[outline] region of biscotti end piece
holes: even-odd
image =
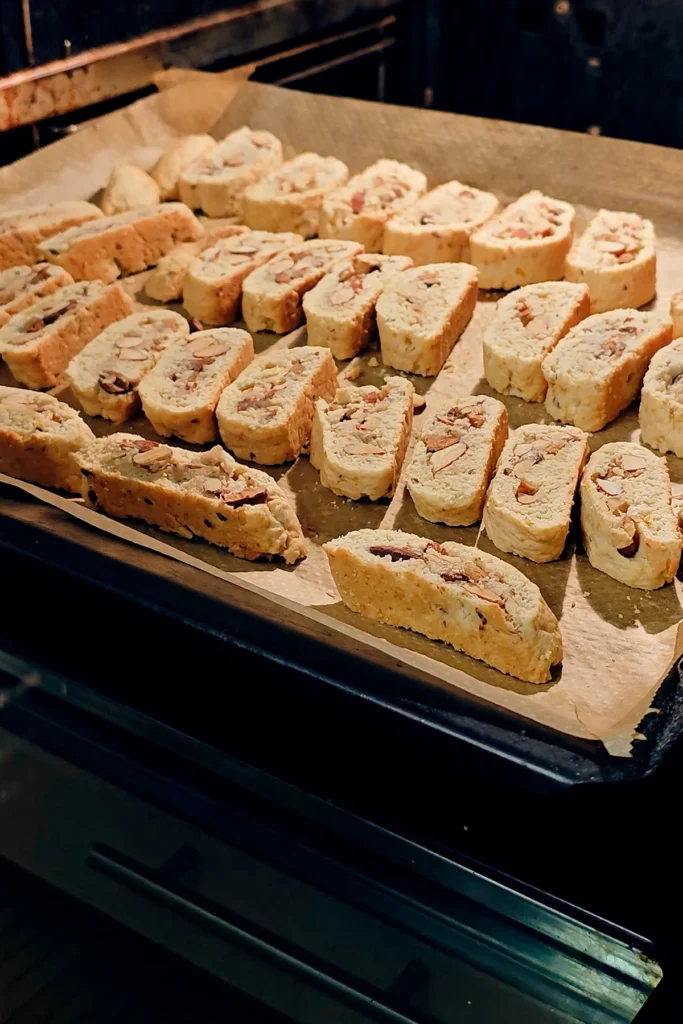
[[[328,346],[338,360],[352,359],[373,337],[377,330],[375,309],[377,300],[386,284],[395,274],[412,266],[412,260],[407,257],[360,253],[347,260],[343,260],[325,275],[312,290],[306,293],[303,300],[303,309],[306,320],[308,344]]]
[[[143,378],[153,367],[166,348],[189,333],[189,325],[182,315],[166,310],[159,310],[133,314],[107,327],[69,363],[66,373],[67,379],[76,397],[88,415],[100,416],[120,424],[136,413],[140,407],[138,386]]]
[[[554,425],[528,424],[518,428],[506,443],[489,490],[483,515],[483,521],[488,537],[499,549],[538,562],[547,562],[561,557],[569,528],[574,497],[587,455],[587,434],[573,427],[562,428]]]
[[[295,512],[282,491],[268,474],[241,465],[219,446],[203,452],[193,452],[146,440],[131,434],[118,433],[95,441],[79,454],[82,494],[87,506],[120,518],[134,518],[186,538],[200,537],[212,544],[226,548],[239,557],[250,559],[280,557],[290,564],[306,557],[303,533]]]
[[[238,457],[267,465],[275,465],[295,459],[310,443],[314,404],[318,398],[331,398],[337,386],[337,370],[331,354],[326,348],[305,347],[267,354],[254,361],[222,394],[216,412],[220,434],[224,442]]]
[[[681,540],[672,506],[670,481],[665,459],[659,458],[643,446],[629,442],[615,442],[604,445],[592,455],[584,471],[581,484],[581,522],[587,555],[593,566],[627,586],[648,590],[656,589],[673,580],[677,571],[681,554]]]
[[[456,263],[452,264],[434,264],[407,270],[396,276],[387,284],[378,300],[376,310],[383,362],[387,366],[425,376],[436,376],[471,318],[476,306],[478,291],[478,272],[470,264]]]
[[[441,522],[451,526],[471,525],[481,519],[488,485],[506,440],[508,431],[508,417],[506,407],[498,400],[485,396],[466,396],[450,401],[430,415],[421,426],[421,433],[416,442],[406,479],[408,489],[419,515],[431,522]]]
[[[52,396],[18,388],[0,386],[0,471],[10,476],[44,486],[80,493],[80,472],[74,455],[94,439],[93,433],[74,409]]]
[[[558,623],[536,586],[527,577],[497,557],[455,542],[437,543],[408,533],[370,529],[356,531],[324,545],[333,577],[344,604],[353,611],[379,622],[410,629],[436,640],[440,640],[502,672],[534,684],[551,680],[551,669],[562,661],[562,640]]]
[[[591,298],[591,312],[599,313],[618,308],[638,308],[654,299],[656,288],[655,232],[652,223],[636,214],[601,209],[572,247],[566,261],[565,276],[568,281],[584,283],[589,287]]]
[[[268,131],[256,131],[245,126],[231,133],[217,145],[187,167],[180,173],[178,187],[180,199],[192,209],[201,209],[210,217],[242,216],[245,190],[250,186],[282,164],[282,145],[279,139]]]
[[[125,164],[113,169],[101,200],[101,208],[106,217],[141,207],[156,205],[160,203],[160,191],[157,183],[148,173],[135,165]]]
[[[320,471],[321,483],[335,493],[355,499],[365,497],[376,500],[394,493],[408,445],[412,425],[414,388],[410,382],[401,377],[389,377],[382,388],[372,386],[339,388],[331,401],[320,400],[316,403],[311,440],[310,460],[313,466]]]
[[[670,302],[670,314],[673,325],[673,339],[683,336],[683,291],[677,291],[672,296]]]
[[[672,452],[679,457],[683,456],[683,338],[663,348],[654,355],[644,378],[641,394],[639,412],[641,441],[663,453]]]
[[[249,228],[276,232],[291,231],[308,238],[318,234],[320,209],[325,194],[345,184],[348,178],[348,168],[342,161],[334,157],[325,157],[309,152],[300,154],[247,189],[245,193],[243,218]]]
[[[656,314],[634,310],[615,310],[607,313],[592,315],[573,328],[543,360],[542,371],[547,382],[546,409],[555,419],[575,425],[586,431],[599,431],[633,401],[637,395],[650,360],[653,354],[672,340],[672,322]]]
[[[219,439],[215,412],[218,401],[224,389],[233,382],[252,360],[254,353],[252,337],[245,331],[233,328],[217,328],[198,332],[177,341],[165,351],[155,366],[140,383],[138,390],[144,412],[157,433],[163,436],[175,435],[190,443],[205,444]]]
[[[49,295],[61,288],[74,283],[71,275],[61,268],[47,263],[40,263],[32,266],[17,266],[0,272],[0,327],[8,322],[12,317],[40,299]]]
[[[509,290],[523,285],[563,279],[565,269],[565,260],[571,246],[574,209],[570,204],[544,195],[538,189],[521,196],[471,235],[471,260],[479,271],[479,284],[482,289],[496,289]]]
[[[217,144],[216,140],[209,135],[201,134],[185,136],[172,143],[162,154],[150,172],[151,177],[155,180],[159,188],[160,196],[160,201],[176,200],[179,198],[178,189],[179,177],[186,168],[215,148]]]
[[[547,282],[522,287],[499,301],[493,318],[485,332],[483,340],[483,355],[485,376],[490,386],[500,393],[517,396],[531,402],[543,402],[548,388],[542,370],[542,361],[567,332],[590,314],[590,297],[587,285],[564,282]]]
[[[315,286],[325,273],[339,261],[360,253],[363,246],[355,242],[326,239],[313,239],[284,250],[274,259],[253,271],[244,281],[242,300],[242,314],[250,332],[271,331],[282,334],[293,330],[304,321],[302,300],[305,293]]]
[[[0,216],[0,270],[21,265],[31,265],[44,258],[39,249],[39,243],[45,239],[69,228],[102,217],[102,212],[95,204],[79,201],[68,201],[22,208]]]
[[[481,191],[454,180],[446,183],[429,192],[404,210],[389,219],[384,233],[383,250],[384,254],[409,256],[416,266],[446,262],[470,262],[470,236],[498,210],[498,200],[492,193]]]
[[[107,285],[102,282],[91,281],[69,285],[38,301],[11,319],[0,331],[0,354],[17,380],[36,390],[53,387],[59,382],[71,359],[108,325],[133,312],[133,302],[118,283]]]

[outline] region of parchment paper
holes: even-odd
[[[1,476],[0,481],[22,489],[86,523],[263,595],[263,616],[277,615],[273,602],[298,611],[344,636],[354,651],[383,651],[402,669],[437,687],[454,687],[568,734],[602,741],[614,755],[627,755],[636,731],[668,669],[683,649],[680,582],[651,593],[628,589],[593,569],[576,546],[579,534],[574,525],[564,556],[555,563],[540,565],[498,552],[476,528],[454,529],[422,521],[401,486],[391,503],[352,502],[327,492],[305,457],[272,472],[294,501],[307,536],[308,558],[295,568],[243,561],[201,542],[188,542],[132,522],[123,524],[84,508],[80,502]],[[238,76],[176,75],[179,84],[90,125],[80,133],[0,171],[0,205],[88,197],[104,184],[112,165],[124,159],[149,165],[168,141],[185,130],[212,131],[218,137],[244,123],[276,132],[291,151],[308,149],[342,157],[354,172],[382,155],[402,159],[426,171],[432,186],[451,177],[496,192],[504,202],[533,187],[576,204],[579,230],[597,206],[638,211],[654,220],[658,234],[658,296],[654,307],[667,311],[671,292],[683,284],[683,205],[679,202],[683,152],[502,122],[318,96],[249,83],[238,92],[247,71]],[[400,528],[439,540],[453,539],[491,551],[519,568],[540,587],[561,624],[565,650],[563,666],[552,683],[541,686],[522,683],[416,634],[377,625],[347,611],[338,600],[321,546],[327,539],[364,526]],[[467,392],[491,394],[482,373],[481,336],[499,295],[483,293],[472,321],[436,381],[410,378],[430,404]],[[635,406],[591,440],[592,449],[612,440],[639,439]],[[529,421],[549,421],[543,406],[504,397],[512,428]],[[358,384],[383,382],[385,372],[377,346],[363,354]],[[257,351],[305,343],[305,328],[283,338],[265,334],[254,339]],[[668,459],[675,490],[683,490],[683,461]],[[124,428],[154,438],[150,425],[140,416]],[[103,420],[84,417],[98,435],[119,429]],[[145,274],[125,282],[140,303]],[[61,399],[77,404],[68,391],[55,389]],[[159,558],[158,574],[164,576],[166,563]]]

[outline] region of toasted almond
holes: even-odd
[[[356,455],[386,455],[386,450],[378,447],[374,447],[361,443],[356,444],[349,444],[343,448],[344,454],[355,456]]]
[[[624,454],[621,460],[622,468],[627,472],[636,472],[645,469],[647,465],[645,459],[638,455]]]
[[[203,489],[210,493],[217,493],[224,488],[224,482],[218,478],[207,478],[203,483]]]
[[[614,496],[621,494],[623,490],[623,485],[621,480],[617,478],[596,478],[596,486],[605,493]]]
[[[615,497],[608,497],[606,502],[611,511],[616,514],[626,512],[630,506],[627,500],[617,496]]]
[[[172,448],[165,445],[158,445],[151,449],[140,452],[133,456],[132,461],[137,465],[143,467],[152,467],[155,463],[163,464],[172,454]]]
[[[534,445],[529,443],[522,443],[515,445],[513,451],[516,456],[521,456],[525,455],[534,450]]]
[[[461,584],[461,589],[472,595],[486,601],[497,604],[504,607],[504,601],[502,597],[493,591],[480,584],[466,581]]]
[[[523,505],[529,505],[538,501],[541,495],[534,493],[517,493],[516,498],[517,502]]]
[[[436,452],[449,447],[459,442],[461,438],[457,432],[452,435],[440,434],[429,434],[422,437],[421,439],[429,452]]]
[[[275,283],[280,284],[285,284],[291,282],[293,278],[293,272],[287,271],[282,271],[274,274],[274,279]]]
[[[631,262],[635,260],[635,254],[632,252],[625,252],[617,257],[617,262],[621,264],[626,264]]]
[[[414,393],[413,398],[413,411],[416,415],[420,413],[425,409],[426,405],[426,400],[424,396]]]
[[[193,348],[193,355],[198,358],[207,358],[211,357],[216,358],[226,353],[228,348],[223,344],[216,340],[208,340],[203,346]]]
[[[537,460],[529,459],[524,459],[515,465],[513,469],[514,475],[520,478],[525,477],[537,462]]]
[[[625,244],[621,242],[617,242],[606,240],[600,240],[595,242],[595,249],[600,252],[608,253],[617,256],[625,252]]]
[[[539,488],[535,486],[524,480],[521,480],[517,487],[517,495],[523,494],[526,495],[535,495]]]
[[[142,351],[138,348],[125,349],[125,350],[119,354],[120,361],[143,361],[147,359],[149,354],[147,351]]]
[[[468,446],[463,442],[459,442],[454,445],[448,447],[431,455],[429,461],[434,474],[443,470],[456,461],[466,453]]]
[[[125,349],[134,348],[141,346],[144,340],[142,337],[130,336],[124,336],[119,339],[116,342],[117,347]]]
[[[229,167],[238,167],[243,166],[245,161],[243,156],[238,155],[225,157],[223,161],[224,166]]]
[[[295,264],[293,259],[287,257],[285,258],[279,258],[270,263],[270,269],[277,272],[281,271],[290,270]]]
[[[330,295],[329,300],[332,305],[341,305],[353,299],[356,293],[353,288],[345,285],[339,287]]]

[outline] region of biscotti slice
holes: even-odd
[[[192,261],[185,277],[183,287],[183,303],[190,315],[199,318],[203,323],[215,325],[230,324],[240,317],[243,282],[255,269],[275,257],[278,253],[301,240],[301,236],[290,233],[276,233],[257,231],[243,234],[236,238],[227,238],[204,250]]]
[[[581,522],[586,552],[593,566],[627,586],[648,590],[656,589],[674,579],[678,568],[681,552],[681,540],[672,506],[670,481],[665,459],[656,456],[643,446],[629,442],[615,442],[604,445],[592,455],[584,471],[581,483]]]
[[[394,493],[408,445],[412,425],[414,388],[405,378],[389,377],[381,389],[373,386],[339,388],[331,401],[320,400],[316,403],[311,442],[310,463],[319,470],[322,484],[337,494],[356,499],[366,496],[374,501]]]
[[[391,159],[381,159],[350,179],[345,186],[327,194],[323,199],[320,216],[319,233],[321,238],[341,238],[360,242],[368,252],[382,252],[386,224],[389,218],[409,206],[427,190],[427,180],[424,174],[406,164]]]
[[[17,388],[0,386],[0,473],[42,485],[79,493],[81,488],[79,468],[74,458],[75,453],[93,440],[94,435],[75,410],[52,396]]]
[[[489,385],[500,393],[518,396],[530,402],[544,401],[547,389],[547,383],[542,371],[542,361],[566,333],[590,314],[590,295],[586,285],[563,282],[548,282],[525,286],[502,298],[497,304],[495,314],[484,334],[483,343],[484,372]]]
[[[65,268],[77,280],[99,280],[110,282],[122,275],[140,272],[155,264],[179,242],[195,240],[201,233],[201,225],[188,207],[181,203],[166,203],[155,206],[140,208],[69,229],[48,239],[39,245],[40,257]]]
[[[308,347],[272,353],[253,362],[221,395],[216,412],[221,439],[238,457],[264,464],[273,465],[293,460],[309,445],[314,406],[317,398],[331,398],[337,386],[336,366],[329,349]]]
[[[209,135],[200,134],[186,136],[177,140],[167,147],[150,172],[151,177],[155,180],[159,188],[161,201],[175,200],[179,199],[178,188],[180,175],[185,169],[216,147],[217,143],[215,139]]]
[[[683,339],[664,347],[653,356],[643,381],[639,411],[641,441],[663,453],[672,452],[679,457],[683,456]]]
[[[189,334],[189,325],[185,318],[174,312],[161,310],[133,314],[109,326],[92,341],[69,363],[66,375],[73,391],[86,413],[120,423],[134,415],[141,406],[137,389],[141,380],[154,366],[166,348]]]
[[[277,257],[251,273],[244,281],[242,301],[242,314],[249,330],[255,333],[259,331],[272,331],[282,334],[293,330],[305,320],[302,305],[303,295],[317,284],[320,279],[339,261],[357,254],[363,249],[357,242],[316,239],[293,246],[279,253]]]
[[[568,203],[546,196],[536,189],[520,197],[471,235],[471,261],[479,270],[479,284],[482,289],[498,289],[509,290],[527,284],[563,279],[565,269],[565,260],[571,246],[574,208]]]
[[[192,209],[202,209],[209,217],[242,216],[244,195],[247,188],[282,164],[282,144],[276,136],[266,131],[253,131],[245,126],[229,135],[197,160],[184,168],[179,177],[178,188],[180,199]]]
[[[526,424],[517,429],[505,445],[489,489],[483,515],[483,521],[488,537],[499,549],[539,562],[547,562],[559,558],[564,548],[569,527],[573,502],[582,469],[587,456],[587,434],[573,427],[562,428],[554,425]]]
[[[656,293],[656,277],[655,231],[652,223],[636,214],[601,209],[572,247],[566,260],[565,280],[588,284],[591,297],[591,312],[598,313],[618,308],[636,308],[648,303]]]
[[[416,442],[406,479],[407,486],[419,515],[431,522],[441,522],[451,526],[471,525],[481,519],[488,486],[508,434],[508,417],[506,407],[498,400],[484,396],[466,396],[440,408],[428,417]]]
[[[217,441],[218,433],[215,412],[218,401],[224,389],[231,384],[252,360],[254,353],[252,336],[245,331],[233,328],[217,328],[195,333],[178,341],[165,351],[152,371],[141,381],[138,390],[144,412],[157,433],[163,436],[175,435],[191,443],[201,444]]]
[[[248,559],[279,556],[291,564],[306,556],[303,533],[295,512],[282,491],[267,473],[240,465],[218,445],[205,452],[193,452],[146,440],[131,434],[118,433],[95,441],[79,454],[82,494],[88,506],[119,518],[134,518],[186,538],[200,537],[212,544],[229,549],[235,555]]]
[[[102,212],[96,205],[86,202],[70,201],[29,207],[0,215],[0,270],[15,266],[32,264],[44,258],[38,248],[40,242],[47,238],[74,226],[103,217]]]
[[[436,376],[470,320],[476,306],[478,291],[478,272],[473,266],[462,263],[428,265],[407,270],[396,276],[387,284],[378,300],[376,309],[383,363],[387,366],[425,376]]]
[[[73,278],[63,269],[47,263],[41,263],[31,266],[17,266],[0,272],[0,326],[4,325],[13,316],[27,308],[39,299],[48,296],[60,288],[73,283]]]
[[[446,183],[429,192],[403,211],[390,218],[386,225],[383,243],[383,253],[409,256],[417,266],[443,262],[470,262],[470,235],[491,217],[498,209],[498,200],[492,193],[481,191],[454,180]]]
[[[160,203],[160,190],[155,180],[144,170],[134,165],[124,164],[113,169],[101,200],[101,208],[105,216],[110,216],[137,208],[156,205]]]
[[[683,336],[683,291],[677,291],[672,296],[670,302],[670,314],[673,325],[673,339]]]
[[[412,266],[412,260],[407,257],[360,253],[334,266],[303,299],[303,309],[306,320],[308,344],[328,346],[336,358],[342,360],[351,359],[370,341],[377,331],[375,307],[382,290],[393,275]]]
[[[230,238],[246,233],[248,229],[242,225],[226,224],[219,222],[220,226],[203,224],[202,236],[194,242],[181,243],[160,259],[157,265],[150,274],[145,285],[145,291],[150,297],[162,302],[178,301],[182,299],[185,278],[191,264],[202,251],[214,245],[223,238]]]
[[[348,168],[342,161],[334,157],[324,157],[315,153],[307,152],[299,155],[248,188],[245,193],[243,219],[250,228],[278,232],[289,231],[297,233],[307,238],[318,234],[321,203],[325,194],[345,184],[348,178]]]
[[[554,418],[589,431],[599,431],[634,400],[638,393],[647,367],[654,353],[672,340],[672,322],[656,314],[631,310],[616,310],[607,313],[592,315],[573,328],[544,359],[541,368],[548,384],[545,406]]]
[[[15,316],[0,329],[0,354],[16,379],[34,389],[50,388],[56,385],[72,358],[110,324],[133,312],[134,304],[118,283],[107,285],[99,280],[69,285],[40,300]]]
[[[551,669],[562,660],[562,640],[558,622],[536,586],[521,572],[494,556],[452,541],[441,544],[405,532],[367,529],[351,533],[324,544],[334,581],[346,607],[373,620],[413,630],[432,639],[445,641],[460,651],[510,675],[532,683],[543,683],[551,679]]]

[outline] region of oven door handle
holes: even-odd
[[[354,979],[344,980],[341,973],[337,976],[329,971],[329,967],[308,954],[305,959],[300,948],[278,939],[272,934],[235,914],[227,915],[222,907],[187,891],[182,886],[169,884],[175,872],[167,870],[174,858],[159,870],[152,869],[104,844],[94,843],[88,852],[88,865],[116,881],[143,894],[153,901],[177,913],[193,923],[241,946],[254,954],[371,1018],[386,1024],[435,1024],[434,1018],[419,1013],[409,1016],[388,1004],[386,993],[364,983],[359,988]],[[201,860],[196,853],[189,866],[196,866]],[[401,988],[393,986],[395,992]]]

